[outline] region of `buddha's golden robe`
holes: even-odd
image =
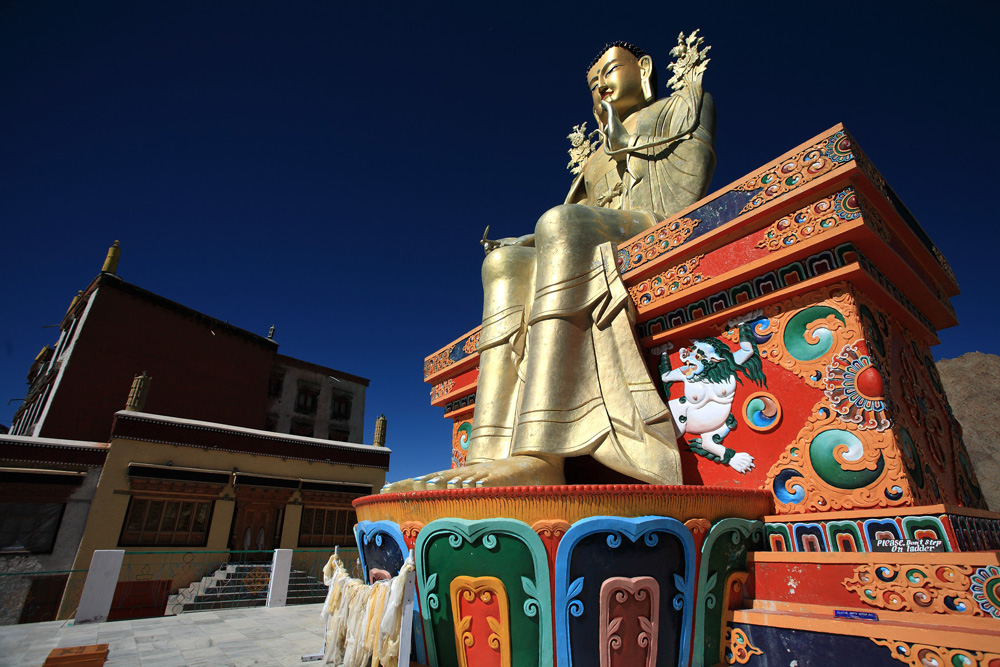
[[[712,99],[696,84],[655,102],[625,120],[630,150],[615,159],[599,149],[591,156],[563,204],[545,213],[535,226],[534,247],[504,246],[490,252],[483,264],[484,303],[477,398],[467,464],[526,454],[540,454],[562,457],[590,455],[609,468],[649,483],[681,484],[680,456],[669,412],[651,378],[634,332],[635,311],[616,265],[616,246],[693,203],[705,195],[715,163],[713,144],[715,117]]]

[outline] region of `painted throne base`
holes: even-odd
[[[416,557],[418,605],[414,639],[417,661],[434,666],[531,665],[701,665],[718,663],[724,632],[723,612],[732,577],[746,568],[747,552],[764,548],[763,516],[773,513],[773,497],[766,491],[697,486],[604,485],[464,489],[369,496],[355,501],[359,522],[355,529],[364,570],[370,577],[397,572],[410,548]]]

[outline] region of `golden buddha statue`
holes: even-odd
[[[601,148],[588,156],[563,205],[550,209],[538,220],[533,235],[482,242],[487,253],[483,266],[484,302],[477,397],[466,466],[387,485],[383,492],[486,486],[566,484],[565,459],[586,456],[629,478],[655,484],[682,483],[679,452],[670,414],[651,377],[634,332],[634,308],[616,267],[616,246],[702,198],[706,192],[715,164],[713,145],[715,114],[712,99],[700,86],[707,58],[695,31],[689,38],[680,35],[671,66],[673,95],[656,99],[656,76],[651,57],[630,43],[618,42],[606,46],[587,69],[594,114],[600,125]]]

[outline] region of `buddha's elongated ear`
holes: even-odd
[[[644,55],[637,60],[640,68],[641,82],[641,87],[645,101],[650,102],[655,99],[655,95],[652,89],[651,78],[654,71],[652,59],[649,55]]]

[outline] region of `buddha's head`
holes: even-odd
[[[591,91],[595,114],[602,122],[606,122],[601,104],[602,100],[609,102],[622,120],[656,100],[656,72],[651,58],[640,48],[626,42],[614,42],[605,46],[588,68],[587,79]]]

